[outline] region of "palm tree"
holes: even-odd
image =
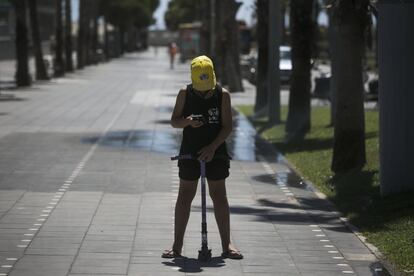
[[[303,139],[306,133],[310,130],[311,124],[310,118],[311,102],[311,57],[314,25],[312,17],[312,13],[314,2],[313,0],[291,0],[290,13],[290,20],[292,56],[292,63],[293,67],[291,79],[288,116],[286,124],[286,140],[289,141]]]
[[[257,25],[256,30],[257,34],[258,46],[258,54],[256,71],[256,98],[255,103],[254,110],[256,114],[265,109],[267,105],[267,73],[268,51],[268,11],[269,7],[268,0],[257,0],[256,3]]]
[[[36,75],[36,80],[48,80],[49,78],[44,61],[41,43],[41,38],[39,32],[39,27],[37,13],[37,0],[28,1],[30,17],[30,21],[32,37],[33,44],[35,57]]]
[[[65,52],[66,64],[65,62],[66,67],[66,71],[71,72],[74,68],[72,54],[73,49],[72,40],[72,13],[71,0],[65,0]]]
[[[54,73],[55,77],[63,76],[65,71],[65,68],[63,54],[63,30],[62,9],[62,0],[56,0],[56,32],[55,36],[56,40],[55,54]]]
[[[361,169],[364,165],[366,161],[365,152],[365,134],[364,111],[362,68],[362,59],[365,45],[364,38],[364,32],[366,28],[368,7],[369,0],[352,1],[346,0],[338,0],[333,9],[333,24],[338,33],[337,40],[335,44],[337,56],[334,62],[338,62],[335,66],[337,75],[334,89],[336,92],[336,108],[334,124],[334,143],[332,164],[331,167],[334,172],[341,172],[356,168]]]
[[[27,9],[27,5],[26,0],[12,0],[11,2],[14,7],[16,19],[16,36],[15,41],[17,62],[16,75],[16,85],[20,87],[31,86],[31,78],[29,72],[28,55],[28,38],[27,19],[26,21],[27,15],[26,11]]]

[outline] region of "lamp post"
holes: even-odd
[[[410,191],[414,191],[414,183],[412,175],[414,168],[413,158],[414,154],[414,129],[412,123],[414,112],[413,106],[414,102],[414,76],[413,72],[414,58],[414,38],[412,34],[412,27],[414,23],[414,0],[380,0],[378,4],[379,19],[378,24],[379,88],[380,130],[380,175],[381,195]]]

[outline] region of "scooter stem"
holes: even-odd
[[[207,231],[206,212],[206,169],[206,165],[205,161],[200,161],[201,175],[201,194],[202,220],[201,224],[202,232],[202,247],[207,245]]]

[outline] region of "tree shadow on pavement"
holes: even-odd
[[[22,101],[26,101],[26,99],[18,97],[14,96],[16,95],[10,94],[1,94],[0,92],[0,102],[5,102]]]
[[[350,231],[339,219],[337,214],[332,212],[331,208],[332,206],[328,201],[317,198],[299,198],[301,205],[291,203],[281,202],[277,202],[266,199],[259,199],[257,202],[258,204],[254,206],[230,206],[230,213],[232,214],[251,215],[254,221],[269,222],[278,224],[295,225],[324,224],[324,228],[331,231],[349,233]],[[201,212],[201,208],[198,206],[192,209]],[[209,207],[207,209],[209,213],[213,213],[213,208]],[[300,212],[300,210],[305,210],[308,212]]]
[[[203,267],[219,268],[225,266],[225,262],[223,258],[221,257],[212,257],[210,261],[208,262],[201,262],[194,258],[191,258],[183,257],[181,258],[177,258],[173,259],[170,261],[166,261],[162,262],[165,266],[174,267],[179,267],[178,271],[186,273],[198,273],[203,271]]]

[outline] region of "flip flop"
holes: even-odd
[[[164,258],[175,258],[182,257],[180,253],[178,251],[171,249],[167,249],[169,250],[165,250],[162,254],[161,257]]]
[[[222,253],[221,255],[223,258],[236,259],[243,259],[244,257],[241,253],[240,251],[234,250],[229,250],[227,251]]]

